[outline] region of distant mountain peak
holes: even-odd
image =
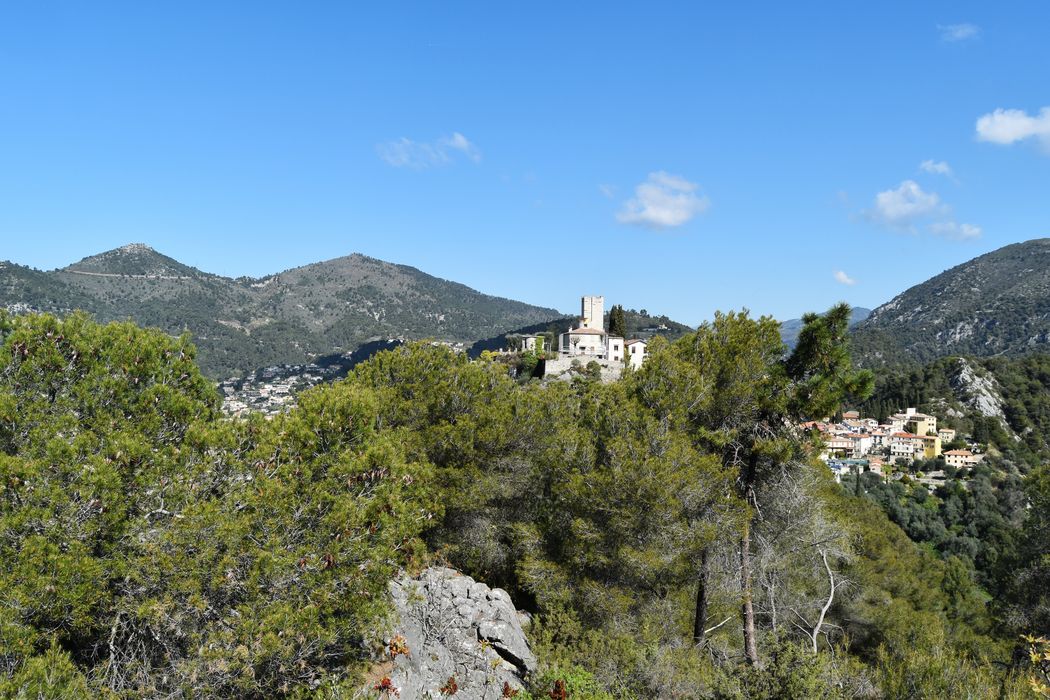
[[[129,243],[110,252],[129,253],[156,253],[157,251],[148,245],[143,243]]]
[[[204,274],[199,271],[161,253],[144,243],[130,243],[117,248],[85,258],[60,270],[69,273],[114,275],[144,277],[195,277]]]

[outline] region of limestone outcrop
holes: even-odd
[[[999,390],[995,378],[985,375],[979,375],[965,358],[959,358],[957,372],[950,380],[950,384],[961,400],[983,416],[996,418],[1006,425],[1006,419]]]
[[[522,616],[516,611],[508,594],[501,589],[488,586],[449,568],[431,567],[416,577],[402,577],[390,583],[390,593],[397,613],[391,633],[385,640],[387,659],[383,678],[401,700],[445,697],[454,686],[456,699],[497,700],[507,696],[505,690],[513,691],[522,687],[524,678],[536,669],[536,660],[530,649],[522,627]]]

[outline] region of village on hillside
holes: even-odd
[[[838,482],[846,474],[857,472],[871,472],[885,479],[901,479],[904,475],[904,469],[918,462],[932,462],[953,471],[972,468],[981,463],[985,455],[978,452],[979,446],[965,441],[954,429],[938,425],[938,417],[919,412],[914,408],[907,408],[902,412],[891,414],[881,423],[875,418],[862,416],[855,410],[844,412],[840,421],[812,421],[801,424],[801,429],[818,432],[823,449],[819,457],[828,464]],[[931,491],[946,481],[945,468],[918,473],[917,480]]]
[[[555,336],[551,333],[531,334],[507,334],[507,346],[487,355],[508,364],[515,375],[520,377],[533,376],[566,380],[575,375],[590,372],[607,382],[619,379],[626,367],[639,368],[647,356],[647,339],[668,330],[665,325],[646,328],[632,339],[605,331],[605,300],[603,296],[583,296],[581,300],[581,314],[567,332]],[[352,352],[329,357],[322,363],[276,365],[258,369],[242,377],[230,378],[219,383],[219,390],[223,397],[223,410],[227,415],[242,416],[253,411],[271,416],[295,405],[295,395],[308,388],[344,377],[351,368],[378,350],[393,348],[407,341],[403,338],[391,338],[373,342]],[[433,340],[431,344],[447,346],[459,354],[469,351],[463,343]]]

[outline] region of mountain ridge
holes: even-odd
[[[801,318],[796,318],[781,322],[780,327],[781,337],[783,341],[789,348],[793,348],[797,344],[798,336],[804,324]],[[851,307],[850,326],[851,328],[855,326],[868,318],[872,310],[862,307]]]
[[[313,357],[352,350],[366,342],[391,338],[435,340],[466,344],[522,326],[556,319],[565,315],[555,310],[483,293],[458,282],[442,279],[407,265],[391,263],[357,253],[277,272],[261,277],[227,278],[186,265],[141,243],[133,243],[84,258],[65,267],[43,272],[11,262],[0,263],[0,307],[16,312],[38,311],[65,314],[79,308],[104,321],[128,319],[172,333],[192,332],[202,369],[213,378],[222,378],[268,365],[308,362]]]
[[[853,330],[853,346],[858,360],[867,366],[881,366],[906,362],[923,363],[949,355],[996,356],[1013,356],[1050,351],[1050,238],[1041,238],[1005,246],[962,263],[902,292],[873,311],[871,316]]]

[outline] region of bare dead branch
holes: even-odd
[[[719,623],[714,626],[704,630],[704,635],[708,634],[721,627],[733,619],[734,616],[729,616]]]
[[[826,550],[820,550],[821,556],[830,581],[830,589],[827,601],[821,610],[816,624],[813,629],[811,637],[812,641],[814,655],[818,650],[818,636],[823,625],[825,617],[833,602],[837,584],[832,570],[828,562]]]

